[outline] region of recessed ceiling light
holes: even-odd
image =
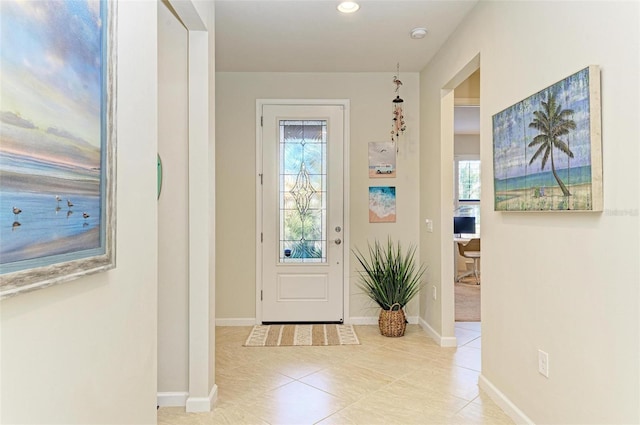
[[[427,33],[427,29],[425,28],[413,28],[410,33],[410,37],[413,39],[421,39],[425,37]]]
[[[337,7],[338,10],[343,13],[351,13],[355,12],[360,8],[359,4],[353,1],[342,1]]]

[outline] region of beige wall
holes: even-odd
[[[457,86],[455,88],[455,92],[454,96],[456,100],[462,104],[465,104],[470,102],[474,105],[476,100],[480,98],[480,70],[477,70],[470,76]]]
[[[481,147],[483,195],[482,213],[483,231],[482,376],[534,423],[639,423],[640,363],[639,293],[640,257],[638,143],[640,36],[638,2],[480,2],[421,75],[421,170],[422,216],[428,216],[439,207],[442,176],[450,165],[440,160],[440,89],[479,53],[481,66]],[[604,213],[501,213],[493,211],[491,116],[496,113],[592,63],[601,66],[602,110],[602,137],[604,172]],[[422,256],[430,263],[439,261],[439,236],[421,232]],[[440,322],[440,304],[427,298],[422,317],[438,332],[446,325]],[[537,372],[538,348],[549,353],[550,375],[547,379]]]
[[[116,251],[117,267],[112,270],[4,300],[1,305],[0,422],[7,424],[156,424],[157,287],[156,155],[157,115],[157,56],[156,52],[157,4],[153,2],[119,2],[118,41],[117,194],[117,230]]]
[[[256,223],[255,188],[256,137],[255,120],[256,99],[321,98],[328,99],[351,99],[350,144],[350,227],[351,247],[366,248],[366,243],[376,238],[385,239],[389,235],[406,243],[418,243],[418,144],[419,136],[418,73],[401,73],[401,96],[405,101],[405,113],[408,130],[401,139],[397,167],[399,176],[394,179],[369,179],[367,171],[368,163],[368,142],[388,140],[391,128],[392,100],[395,96],[392,80],[393,72],[385,73],[216,73],[216,142],[217,258],[217,294],[216,310],[218,319],[255,318],[256,279],[255,258]],[[397,186],[397,224],[368,224],[368,185],[393,185]],[[353,261],[351,261],[350,317],[377,316],[378,312],[358,293]],[[415,316],[418,312],[414,303],[407,313]]]
[[[158,150],[163,162],[163,182],[161,196],[158,201],[158,392],[188,392],[189,386],[188,374],[189,360],[188,334],[189,324],[189,217],[188,174],[189,170],[188,87],[188,31],[163,2],[159,2],[158,19],[158,83],[159,119]]]
[[[480,135],[454,135],[454,155],[480,155]]]

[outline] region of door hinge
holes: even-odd
[[[263,241],[263,234],[261,231],[261,244]]]
[[[260,124],[262,128],[263,126],[263,116],[261,116],[261,124]]]
[[[260,178],[260,184],[263,185],[263,174],[261,173],[259,174]]]
[[[261,289],[261,301],[263,301],[263,292]]]

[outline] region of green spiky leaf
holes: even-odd
[[[354,255],[362,267],[359,273],[360,278],[359,287],[365,293],[383,309],[388,311],[395,304],[399,304],[402,309],[411,299],[417,295],[423,285],[421,279],[427,268],[423,265],[416,266],[415,256],[416,246],[410,246],[404,254],[400,242],[395,245],[389,237],[385,246],[376,240],[373,246],[368,243],[368,256],[366,256],[358,249],[353,250]]]

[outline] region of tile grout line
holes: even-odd
[[[445,397],[458,400],[441,412],[454,421],[461,416],[467,417],[466,409],[473,416],[488,418],[487,413],[478,413],[470,406],[483,402],[479,394],[475,393],[469,373],[479,373],[474,357],[481,352],[481,348],[469,346],[480,341],[481,333],[473,330],[455,327],[468,338],[473,337],[462,345],[451,350],[447,350],[424,341],[414,333],[400,340],[396,345],[393,339],[382,339],[370,329],[358,333],[360,346],[356,349],[334,351],[327,354],[311,352],[310,356],[305,359],[296,359],[298,352],[303,356],[302,351],[292,351],[293,355],[275,355],[272,361],[262,361],[263,357],[247,351],[236,358],[237,364],[233,360],[234,350],[238,350],[237,344],[216,344],[217,348],[225,347],[225,367],[216,367],[216,372],[223,369],[231,373],[225,379],[231,377],[246,367],[262,365],[278,376],[289,380],[266,390],[261,388],[255,395],[262,397],[295,382],[302,384],[307,388],[318,391],[318,397],[330,396],[340,402],[330,407],[337,409],[333,413],[330,408],[319,412],[321,417],[305,423],[319,424],[324,422],[337,423],[353,420],[353,413],[370,404],[368,400],[371,396],[375,401],[387,392],[392,392],[405,382],[411,383],[410,376],[419,371],[427,378],[433,373],[439,375],[443,371],[442,379],[444,386],[435,385]],[[373,384],[354,392],[349,389],[351,382],[343,388],[339,379],[324,389],[317,387],[313,384],[322,385],[327,374],[333,381],[342,373],[342,368],[358,367],[361,371],[354,374],[354,386],[360,381],[358,373],[375,373],[378,377]],[[234,398],[226,400],[224,408],[232,412],[232,416],[227,417],[228,412],[222,412],[226,420],[233,418],[240,420],[234,416],[244,411],[251,414],[262,423],[271,424],[279,423],[269,412],[253,412],[242,407],[248,398]],[[449,389],[447,382],[453,383],[450,372],[456,369],[460,370],[464,381],[458,391]],[[394,357],[396,352],[409,354],[411,358],[404,356],[387,364],[384,358],[388,356]],[[287,367],[289,361],[297,362],[304,367],[297,369],[302,375]],[[429,404],[425,397],[424,403],[411,404],[411,411],[421,410],[420,406],[426,408]],[[343,396],[332,394],[338,389]],[[456,350],[466,346],[457,355]],[[289,372],[296,377],[290,376],[282,371]],[[314,371],[307,371],[316,367],[320,367]],[[258,386],[263,387],[262,378]],[[373,354],[371,360],[366,357]],[[316,374],[318,378],[309,378]],[[238,342],[242,344],[238,336]]]

